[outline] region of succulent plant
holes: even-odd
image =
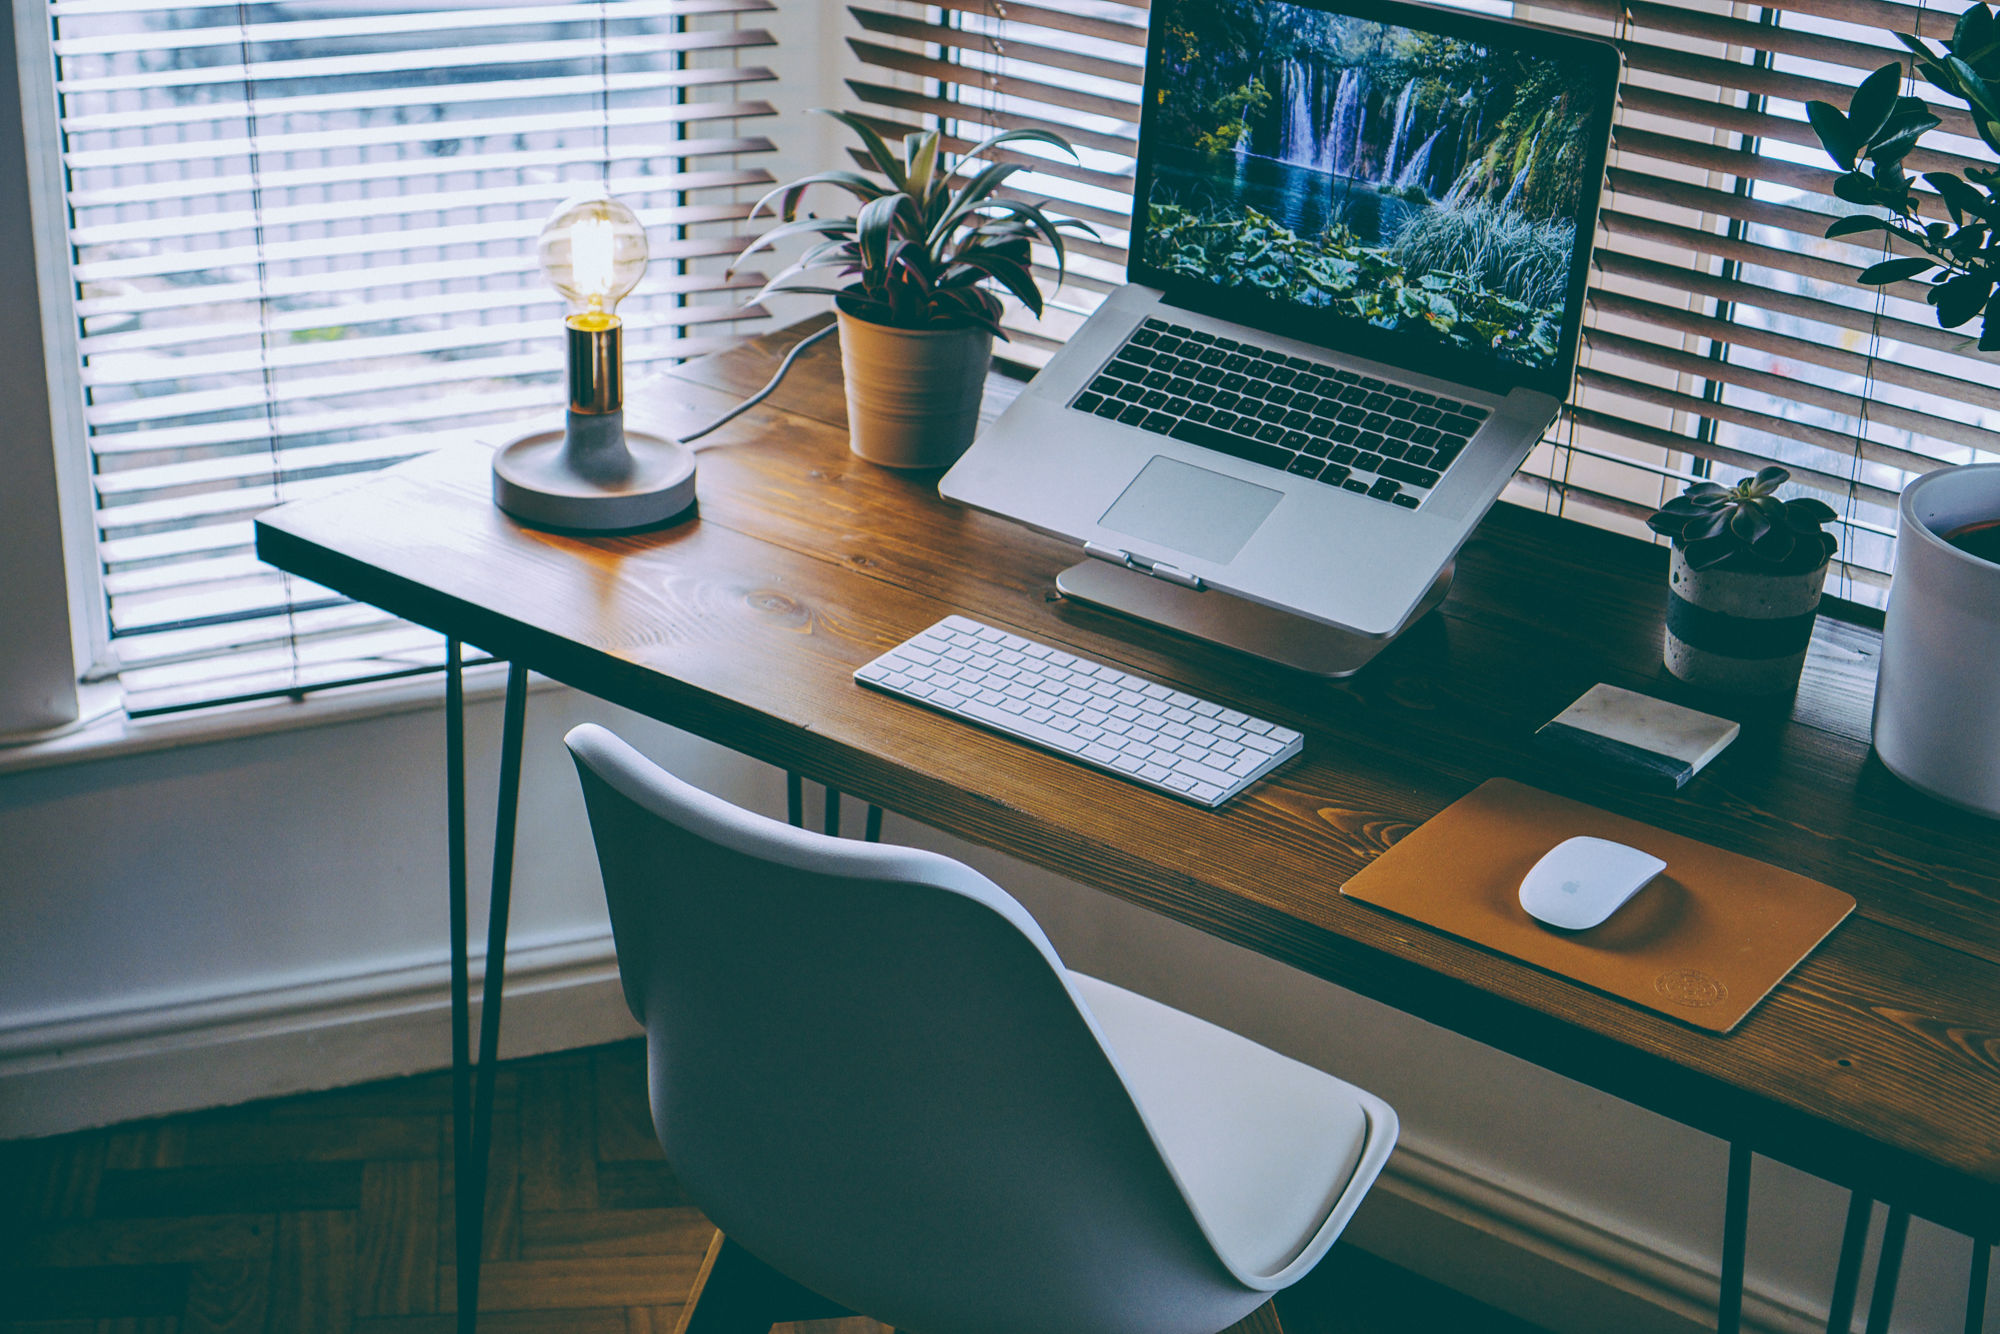
[[[995,148],[1008,142],[1035,141],[1075,154],[1063,137],[1043,130],[1019,129],[992,135],[948,166],[937,130],[906,134],[900,160],[865,120],[845,112],[815,108],[852,129],[882,180],[848,169],[820,172],[775,188],[751,209],[752,220],[769,207],[780,222],[740,253],[737,266],[757,252],[792,236],[818,237],[794,264],[769,281],[753,301],[781,291],[832,295],[851,316],[907,331],[974,324],[1005,338],[999,324],[1002,307],[993,284],[1015,295],[1033,315],[1042,313],[1043,299],[1031,265],[1031,242],[1040,238],[1053,252],[1059,283],[1065,266],[1064,229],[1096,234],[1087,224],[1068,218],[1049,218],[1037,204],[995,193],[1023,165],[992,162],[964,175]],[[809,188],[824,185],[846,191],[861,202],[853,215],[798,217],[799,202]],[[854,281],[836,287],[808,275],[830,269]]]
[[[1650,529],[1674,539],[1691,567],[1704,570],[1719,566],[1772,573],[1792,573],[1814,569],[1836,551],[1837,541],[1822,525],[1838,517],[1831,507],[1812,497],[1781,500],[1775,492],[1791,478],[1785,467],[1769,466],[1731,487],[1710,481],[1698,481],[1647,519]]]

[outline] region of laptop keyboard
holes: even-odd
[[[1489,415],[1483,407],[1149,317],[1073,401],[1070,407],[1410,509],[1417,508]]]

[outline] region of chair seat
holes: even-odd
[[[1067,975],[1096,1018],[1122,1077],[1217,1251],[1240,1275],[1271,1279],[1299,1260],[1317,1262],[1314,1243],[1355,1174],[1370,1132],[1362,1092],[1343,1081],[1172,1007],[1072,970]]]

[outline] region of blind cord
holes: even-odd
[[[752,395],[715,419],[693,431],[679,435],[680,442],[686,444],[706,436],[760,404],[774,392],[801,355],[811,346],[836,331],[838,324],[829,324],[823,328],[805,336],[792,346],[766,384]]]

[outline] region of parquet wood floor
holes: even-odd
[[[449,1334],[455,1291],[450,1082],[442,1073],[0,1147],[0,1331],[13,1334]],[[492,1175],[485,1228],[480,1328],[493,1334],[670,1334],[713,1231],[665,1166],[646,1111],[642,1046],[636,1041],[507,1063],[498,1071]],[[1534,1330],[1347,1247],[1341,1247],[1279,1307],[1288,1334],[1538,1333]],[[889,1334],[870,1320],[802,1325],[788,1334]]]

